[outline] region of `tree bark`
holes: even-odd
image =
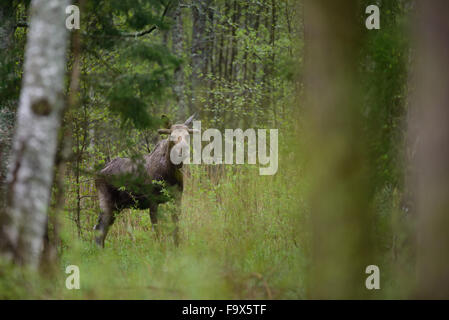
[[[230,52],[229,76],[229,81],[232,82],[236,77],[236,63],[235,59],[237,55],[237,42],[236,35],[237,27],[239,23],[241,12],[240,13],[241,8],[238,2],[239,1],[234,1],[233,8],[232,22],[231,31],[231,45]]]
[[[231,39],[228,35],[230,28],[229,29],[229,24],[227,21],[230,10],[231,10],[230,5],[230,1],[226,1],[225,4],[224,18],[223,25],[224,27],[222,31],[223,36],[224,40],[223,47],[223,67],[222,65],[223,71],[223,78],[227,80],[229,79],[228,76],[228,63],[229,59],[228,54]]]
[[[0,51],[6,50],[10,48],[13,38],[15,18],[13,12],[12,3],[7,3],[0,5]]]
[[[8,172],[8,183],[7,208],[0,221],[0,250],[6,258],[35,268],[39,265],[42,249],[47,220],[47,211],[50,199],[50,191],[52,185],[54,161],[57,143],[57,137],[60,126],[64,102],[63,96],[66,56],[67,30],[65,26],[65,8],[69,4],[68,0],[33,0],[31,6],[31,18],[30,27],[28,32],[23,81],[18,110],[13,146],[11,165]]]
[[[259,8],[256,14],[256,19],[253,27],[258,36],[260,36],[260,30],[259,32],[260,22],[261,16],[263,12],[263,5],[259,4]],[[252,66],[252,80],[255,84],[256,83],[257,77],[258,63],[254,62]]]
[[[206,33],[206,23],[208,11],[207,10],[210,4],[210,0],[200,0],[192,4],[192,16],[193,20],[192,39],[192,46],[191,50],[192,58],[192,84],[193,88],[200,84],[200,80],[201,74],[203,70],[202,66],[203,66],[205,58],[205,51],[206,47],[207,39],[203,39]]]
[[[311,241],[311,260],[308,289],[308,297],[314,299],[336,299],[361,298],[377,290],[368,291],[365,286],[365,270],[368,265],[374,263],[370,259],[371,244],[370,234],[371,226],[370,202],[372,198],[372,191],[369,185],[369,163],[363,136],[360,95],[357,72],[359,47],[361,36],[361,27],[358,21],[357,0],[342,2],[322,0],[306,0],[305,5],[305,64],[306,118],[304,131],[307,135],[308,172],[310,184],[310,217],[312,230]]]
[[[277,127],[277,119],[276,104],[273,103],[274,97],[273,98],[274,90],[274,79],[275,57],[275,50],[276,50],[275,46],[277,17],[276,8],[276,0],[271,0],[271,23],[270,34],[271,56],[271,61],[269,71],[268,96],[268,104],[272,109],[273,111],[274,127]]]
[[[225,67],[225,30],[220,30],[220,35],[219,48],[217,51],[217,60],[216,58],[217,63],[218,77],[221,79],[225,77],[226,70]],[[222,25],[226,24],[225,23],[228,12],[228,8],[229,8],[228,2],[225,3],[225,8],[224,15],[220,16],[217,21]]]
[[[11,147],[11,143],[13,124],[12,119],[14,115],[11,101],[6,101],[4,100],[0,102],[0,212],[5,208],[5,195],[6,175],[9,162],[9,155]],[[12,62],[10,51],[13,46],[13,40],[15,20],[15,16],[12,3],[0,4],[0,71],[5,72],[9,69],[8,67]],[[9,91],[7,86],[3,83],[0,87],[2,90]],[[7,95],[11,92],[5,92]]]
[[[412,97],[412,112],[409,125],[409,148],[415,155],[411,160],[412,173],[411,186],[415,200],[417,220],[417,290],[415,294],[417,298],[445,299],[449,298],[449,191],[449,89],[449,21],[446,16],[449,11],[449,3],[444,0],[437,0],[430,2],[419,2],[417,10],[416,29],[414,33],[416,42],[416,62],[413,87],[417,89]]]
[[[181,59],[184,48],[182,10],[179,4],[174,11],[174,25],[172,29],[172,41],[173,53],[179,58]],[[182,65],[174,71],[174,82],[173,91],[177,101],[178,105],[178,119],[184,119],[187,115],[186,104],[184,92],[184,71]]]
[[[251,18],[253,15],[250,11],[250,7],[248,3],[243,8],[245,18],[244,21],[244,26],[246,33],[247,35],[249,30],[249,25]],[[243,68],[242,66],[243,72],[242,81],[244,84],[247,80],[248,57],[248,49],[245,45],[244,49],[243,62]]]

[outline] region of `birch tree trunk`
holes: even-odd
[[[32,0],[30,13],[31,17],[30,26],[27,37],[27,42],[23,80],[16,123],[11,162],[8,174],[7,209],[1,218],[0,227],[0,250],[7,259],[36,268],[40,260],[47,218],[47,213],[50,197],[58,132],[60,127],[64,101],[63,95],[66,58],[67,30],[65,26],[65,8],[69,4],[69,0]]]
[[[449,21],[447,17],[449,10],[449,2],[445,0],[419,2],[416,23],[417,28],[414,33],[416,37],[416,61],[414,85],[416,92],[411,100],[413,113],[410,118],[409,129],[409,147],[415,155],[411,161],[413,170],[411,184],[415,200],[417,219],[417,272],[418,278],[416,298],[445,299],[449,298],[449,192],[449,63]]]

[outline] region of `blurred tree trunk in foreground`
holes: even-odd
[[[417,50],[414,85],[416,89],[412,101],[412,112],[409,127],[409,147],[415,155],[412,160],[413,174],[411,182],[416,204],[417,224],[417,265],[418,285],[416,294],[417,298],[449,298],[449,119],[449,21],[447,17],[449,10],[449,2],[445,0],[420,1],[417,11],[416,27],[415,34]]]
[[[65,9],[68,4],[68,0],[33,0],[31,7],[31,18],[30,27],[28,32],[23,81],[16,124],[16,129],[14,137],[11,164],[8,174],[7,209],[0,218],[0,251],[7,259],[35,267],[39,265],[47,219],[47,209],[49,205],[58,132],[60,127],[62,110],[64,106],[63,94],[66,56],[67,30],[65,26]]]
[[[370,239],[371,221],[371,211],[370,204],[372,192],[369,182],[369,167],[362,125],[360,90],[357,69],[359,58],[362,22],[358,18],[360,14],[357,0],[344,1],[307,0],[304,5],[305,49],[305,82],[306,104],[305,132],[308,136],[308,170],[310,185],[310,217],[312,226],[311,253],[311,263],[309,273],[308,298],[319,299],[331,299],[364,298],[369,291],[365,288],[366,266],[375,263],[369,260],[371,253]]]

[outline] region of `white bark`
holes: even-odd
[[[31,6],[31,20],[27,38],[23,81],[15,130],[11,163],[8,173],[8,189],[6,214],[2,222],[0,233],[2,243],[1,248],[5,256],[33,267],[38,266],[43,242],[43,237],[46,226],[46,220],[52,182],[54,161],[57,142],[57,136],[61,122],[61,114],[64,104],[63,94],[66,59],[67,30],[65,26],[65,8],[69,4],[69,0],[33,0]]]

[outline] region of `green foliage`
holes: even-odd
[[[0,111],[8,112],[3,109],[15,110],[20,92],[21,78],[24,55],[24,49],[26,37],[25,29],[21,28],[15,28],[16,21],[21,19],[23,15],[25,15],[27,4],[25,3],[21,4],[14,2],[1,4],[0,7],[6,18],[0,22],[0,27],[5,28],[5,32],[10,32],[9,46],[0,51]],[[12,124],[11,119],[7,116],[2,120]],[[4,41],[3,37],[0,41]]]
[[[382,24],[381,29],[375,32],[367,32],[365,36],[365,48],[362,54],[364,57],[362,65],[364,77],[365,106],[366,126],[371,142],[370,149],[372,153],[371,157],[374,161],[376,176],[371,178],[378,188],[382,188],[385,182],[396,187],[403,184],[403,173],[400,167],[404,156],[397,150],[401,150],[404,142],[404,116],[406,112],[407,79],[408,75],[407,67],[409,56],[409,45],[408,40],[404,35],[407,29],[407,19],[408,12],[405,6],[407,2],[382,2]]]
[[[167,88],[171,83],[171,74],[179,65],[180,61],[168,51],[167,47],[156,41],[149,41],[143,36],[133,36],[133,32],[148,31],[151,27],[155,30],[166,30],[168,25],[164,18],[170,5],[162,2],[154,1],[88,1],[86,7],[86,12],[83,24],[88,25],[95,25],[91,32],[83,37],[83,46],[85,51],[83,79],[90,87],[80,94],[87,96],[93,91],[98,92],[102,97],[102,103],[110,108],[113,113],[120,115],[123,125],[131,124],[140,129],[154,127],[157,122],[150,111],[150,104],[161,101]],[[89,102],[86,97],[82,101]]]
[[[399,275],[393,271],[400,266],[408,270],[411,263],[408,250],[405,245],[410,230],[405,218],[405,214],[403,205],[405,192],[404,185],[406,172],[405,159],[405,117],[407,113],[407,101],[408,89],[407,85],[410,50],[408,38],[404,36],[408,29],[409,1],[388,2],[382,1],[380,7],[382,11],[381,29],[374,32],[366,32],[364,47],[361,54],[363,58],[361,66],[363,77],[364,104],[363,109],[365,120],[364,126],[368,139],[371,164],[373,168],[370,180],[376,193],[373,203],[376,215],[374,223],[377,257],[383,257],[386,270],[393,272],[388,276],[393,278]]]

